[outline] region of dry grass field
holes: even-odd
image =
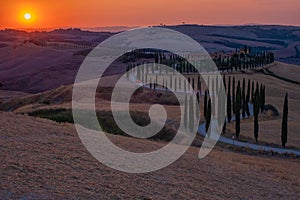
[[[155,172],[144,174],[126,174],[111,169],[96,161],[86,150],[79,139],[72,124],[60,124],[47,120],[9,113],[0,113],[1,132],[0,143],[1,180],[0,185],[0,196],[5,199],[88,199],[202,199],[299,199],[300,193],[300,177],[298,171],[300,163],[298,159],[254,156],[231,152],[217,148],[204,159],[198,160],[199,147],[192,147],[177,161],[168,167]],[[109,135],[110,140],[126,149],[138,151],[149,151],[154,148],[161,148],[166,143]]]

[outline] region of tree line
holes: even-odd
[[[224,134],[226,130],[227,123],[231,123],[233,120],[233,115],[235,119],[235,137],[238,139],[240,135],[240,127],[241,119],[249,118],[251,115],[249,106],[252,104],[253,108],[253,124],[254,128],[253,135],[256,142],[258,142],[259,132],[259,114],[265,110],[265,102],[266,90],[265,85],[252,81],[248,79],[247,87],[245,78],[244,77],[241,84],[240,80],[236,83],[235,77],[229,76],[228,80],[228,84],[226,84],[225,74],[223,77],[223,81],[227,94],[227,105],[226,109],[227,119],[224,123],[222,133]],[[215,113],[212,112],[212,108],[214,105],[214,95],[210,95],[207,88],[204,93],[204,100],[203,104],[204,110],[204,117],[206,120],[206,132],[208,132],[212,117]],[[284,148],[287,142],[288,124],[288,94],[286,94],[284,102],[283,114],[282,118],[282,122],[281,137],[282,145]],[[220,105],[220,101],[218,101],[218,110],[225,111],[219,107],[224,105]],[[219,91],[216,92],[219,93]]]
[[[130,63],[127,67],[127,72],[131,70],[142,83],[150,81],[149,88],[155,90],[159,87],[169,90],[191,92],[189,85],[191,85],[192,93],[196,94],[199,103],[202,90],[201,83],[203,79],[199,76],[190,76],[185,75],[186,79],[182,80],[182,78],[176,75],[176,72],[190,74],[196,73],[195,67],[180,56],[169,52],[159,51],[154,51],[151,49],[144,49],[137,52],[131,52],[131,57],[155,59],[155,63],[170,66],[173,70],[166,68],[161,68],[160,65],[153,64],[142,68],[136,67],[146,63]],[[218,99],[218,110],[225,110],[227,117],[223,126],[223,133],[225,133],[227,123],[231,123],[235,117],[235,135],[238,140],[240,133],[240,127],[241,119],[249,118],[253,116],[253,124],[254,128],[253,135],[256,142],[258,142],[259,134],[259,114],[263,112],[265,108],[265,85],[250,80],[246,81],[244,77],[242,81],[236,81],[234,77],[228,77],[228,83],[223,75],[223,83],[226,90],[227,102],[227,106],[221,104]],[[265,51],[253,53],[250,47],[245,46],[242,52],[237,51],[230,55],[214,54],[213,59],[219,70],[236,71],[260,67],[274,62],[274,53]],[[208,129],[211,121],[211,117],[215,115],[215,107],[217,98],[214,98],[215,94],[211,94],[207,88],[204,93],[204,116],[206,120],[206,132]],[[191,128],[195,124],[193,115],[200,116],[200,112],[191,101],[193,100],[186,95],[185,100],[184,127]],[[282,141],[282,146],[285,146],[287,139],[287,117],[288,111],[287,94],[283,113],[281,137]],[[212,84],[213,92],[217,94],[219,89],[219,81],[213,79],[207,84]],[[162,80],[162,85],[158,83],[159,76],[168,74],[168,77],[163,76]],[[250,112],[249,106],[253,106],[253,113]]]
[[[251,47],[245,46],[241,52],[236,51],[235,53],[227,53],[219,54],[221,53],[212,54],[211,56],[219,71],[238,71],[260,67],[261,67],[274,62],[275,61],[275,57],[273,52],[261,51],[263,52],[252,52]],[[169,52],[151,49],[140,49],[126,54],[127,56],[126,61],[133,61],[137,58],[139,59],[143,58],[154,59],[155,63],[159,64],[163,64],[169,66],[180,73],[196,73],[197,69],[189,62],[183,57],[179,55]],[[133,62],[127,65],[127,72],[137,66],[146,63],[135,63]],[[162,71],[158,65],[154,65],[152,70],[146,72],[146,75],[157,70],[162,74]],[[166,74],[175,73],[169,71],[168,69],[163,72]],[[203,65],[209,61],[202,58]]]

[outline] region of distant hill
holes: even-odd
[[[276,60],[287,63],[300,65],[300,27],[292,26],[268,25],[258,25],[236,26],[212,26],[190,25],[180,25],[176,26],[163,26],[180,32],[188,35],[197,41],[210,52],[223,51],[233,51],[244,46],[244,45],[251,46],[254,51],[256,49],[260,51],[264,50],[269,51],[273,51],[275,54]]]
[[[46,32],[46,31],[29,32],[13,30],[4,30],[0,31],[0,81],[4,83],[3,89],[35,93],[57,88],[62,85],[68,85],[73,83],[77,72],[86,55],[97,45],[114,34],[109,32],[96,32],[72,28],[66,29],[58,29]],[[273,51],[277,61],[299,65],[300,63],[300,27],[291,26],[259,25],[237,26],[212,26],[190,25],[179,25],[175,26],[162,26],[168,28],[181,32],[190,36],[197,41],[210,52],[231,52],[244,46],[244,45],[251,46],[253,51]]]

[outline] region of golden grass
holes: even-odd
[[[4,198],[20,198],[31,197],[40,199],[44,198],[51,199],[55,198],[104,199],[282,199],[295,199],[299,198],[300,177],[298,172],[299,164],[299,159],[278,158],[271,158],[245,155],[217,149],[213,150],[205,159],[199,160],[197,156],[200,148],[192,147],[178,160],[169,166],[156,172],[144,174],[127,174],[113,170],[96,161],[86,150],[79,139],[72,124],[60,124],[47,120],[9,113],[0,113],[1,132],[0,147],[0,166],[1,170],[0,195]],[[149,151],[162,147],[166,143],[109,135],[110,140],[125,149],[139,151]]]

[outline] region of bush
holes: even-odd
[[[273,116],[279,116],[279,112],[278,111],[273,105],[269,104],[268,104],[264,106],[264,110],[267,111],[271,110],[269,111],[271,111]]]
[[[79,119],[81,123],[80,125],[90,129],[96,130],[100,130],[99,123],[103,131],[112,134],[125,136],[129,136],[119,128],[115,121],[113,117],[112,112],[108,111],[100,111],[96,113],[98,121],[94,121],[89,113],[85,111],[78,110],[79,115]],[[74,123],[73,117],[72,110],[68,109],[69,110],[65,109],[47,109],[39,110],[28,113],[29,116],[39,117],[55,121],[59,123]],[[137,125],[142,126],[146,126],[152,121],[149,117],[148,113],[136,111],[131,111],[130,113],[133,120]],[[165,125],[161,131],[154,136],[148,139],[170,141],[172,140],[176,133],[173,129],[170,128]],[[120,115],[124,114],[125,117],[125,112],[121,112]],[[79,113],[82,112],[82,115]]]

